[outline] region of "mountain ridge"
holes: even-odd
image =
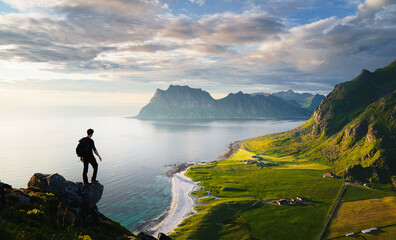
[[[396,60],[386,67],[378,69],[373,72],[363,69],[359,76],[350,81],[336,85],[316,109],[312,117],[302,125],[286,132],[264,136],[251,140],[246,141],[246,146],[251,150],[270,154],[283,155],[292,155],[298,158],[322,162],[333,167],[336,174],[350,180],[368,181],[378,183],[389,183],[396,179],[396,125]]]
[[[171,118],[245,118],[308,118],[313,112],[312,108],[312,104],[318,104],[318,101],[311,101],[306,104],[309,107],[303,108],[297,103],[291,102],[275,95],[259,94],[248,94],[241,91],[234,93],[229,93],[226,97],[216,100],[207,92],[201,89],[193,88],[186,86],[174,85],[170,85],[167,90],[157,89],[153,97],[147,105],[142,108],[136,118],[140,119]],[[308,94],[312,99],[315,95]]]

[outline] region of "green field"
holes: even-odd
[[[352,239],[376,239],[380,240],[385,239],[395,239],[396,235],[396,194],[391,189],[391,185],[372,185],[372,187],[368,188],[358,185],[348,185],[341,199],[342,203],[338,208],[326,232],[326,239],[351,239],[351,237],[345,237],[346,234],[351,233],[356,233]],[[374,228],[379,228],[379,230],[366,234],[361,233],[362,230]]]
[[[364,200],[368,199],[381,198],[391,196],[396,196],[396,193],[388,191],[388,189],[384,188],[387,185],[374,185],[370,184],[371,188],[367,188],[363,186],[359,185],[351,185],[347,186],[342,197],[341,201],[345,202],[348,201]]]
[[[382,227],[377,230],[367,234],[361,233],[362,232],[357,233],[352,237],[348,237],[344,236],[335,238],[333,239],[342,240],[394,240],[396,235],[396,225],[392,225],[390,226]]]
[[[355,232],[359,232],[366,229],[377,228],[396,224],[396,197],[386,197],[384,198],[372,199],[344,202],[340,206],[327,232],[327,238],[331,239],[332,238]]]
[[[253,154],[245,150],[239,149],[230,159],[193,167],[185,174],[196,181],[201,181],[200,185],[213,196],[218,198],[205,198],[199,201],[200,205],[196,208],[197,213],[185,220],[175,231],[172,235],[173,239],[291,239],[315,239],[320,231],[332,206],[342,187],[343,183],[342,179],[325,179],[321,176],[328,168],[321,164],[291,157],[276,157],[268,155],[261,155],[264,161],[272,163],[261,168],[254,164],[245,164],[244,160],[251,159]],[[268,204],[266,200],[284,198],[289,199],[297,196],[306,198],[308,201],[286,206]]]

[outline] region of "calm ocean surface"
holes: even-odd
[[[58,173],[72,181],[82,181],[82,166],[75,153],[77,141],[86,135],[86,129],[93,128],[95,132],[93,137],[96,146],[103,159],[99,164],[98,180],[105,186],[104,194],[98,206],[100,211],[107,216],[119,222],[133,231],[140,224],[148,220],[158,218],[171,203],[171,183],[169,179],[161,175],[172,164],[196,161],[212,161],[227,150],[227,145],[234,141],[286,130],[299,126],[303,121],[284,120],[216,121],[143,121],[126,118],[137,114],[139,106],[105,106],[103,107],[56,107],[20,109],[10,109],[0,118],[0,180],[18,188],[26,187],[29,179],[35,173]],[[92,173],[90,167],[89,178]]]

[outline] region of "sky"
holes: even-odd
[[[351,80],[358,75],[363,68],[372,71],[387,65],[396,59],[396,0],[244,0],[29,0],[0,0],[0,106],[33,105],[85,105],[147,103],[157,88],[167,89],[170,84],[206,89],[214,98],[220,98],[231,92],[274,92],[291,89],[295,91],[327,94],[339,83]]]

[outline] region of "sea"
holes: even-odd
[[[176,164],[188,162],[208,162],[217,160],[218,156],[227,151],[230,142],[288,130],[300,125],[305,120],[150,120],[140,120],[128,117],[135,116],[143,104],[122,104],[120,105],[86,106],[34,106],[0,107],[0,181],[10,184],[15,188],[25,188],[31,176],[35,173],[53,174],[57,173],[74,182],[82,182],[82,165],[75,152],[78,140],[86,136],[87,128],[93,128],[95,132],[93,137],[96,147],[103,159],[99,164],[98,177],[99,182],[104,185],[104,193],[98,205],[99,211],[108,217],[119,222],[133,232],[147,230],[144,223],[157,218],[165,212],[171,203],[171,180],[162,174]],[[89,169],[88,178],[92,173],[92,168]]]

